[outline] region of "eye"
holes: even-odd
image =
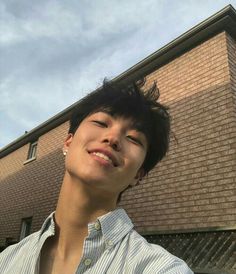
[[[129,135],[126,137],[132,142],[138,145],[139,145],[143,146],[142,142],[137,138],[133,136]]]
[[[92,122],[96,124],[101,127],[107,127],[107,124],[105,122],[98,120],[93,120]]]

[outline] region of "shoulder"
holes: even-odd
[[[7,254],[8,255],[10,255],[12,253],[17,253],[21,250],[28,247],[29,246],[34,244],[39,238],[40,231],[38,231],[36,232],[31,234],[25,238],[23,239],[19,242],[13,245],[11,245],[5,249],[5,250],[0,253],[0,258],[1,258]]]
[[[35,250],[34,250],[39,237],[39,231],[30,235],[22,240],[18,243],[10,246],[0,253],[0,267],[1,273],[5,273],[6,270],[11,269],[12,266],[20,265],[21,263],[27,259],[27,256],[32,255]]]
[[[130,261],[132,261],[134,266],[144,271],[139,273],[165,273],[172,274],[170,273],[177,274],[190,274],[194,273],[190,270],[185,262],[179,258],[173,255],[159,245],[148,243],[144,237],[143,237],[134,230],[132,230],[129,235],[128,242],[129,240],[129,251],[130,257]]]

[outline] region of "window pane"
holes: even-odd
[[[21,229],[20,236],[20,240],[21,240],[30,234],[32,221],[32,217],[28,217],[30,218],[26,218],[22,219]]]
[[[27,159],[35,158],[36,157],[37,143],[38,142],[33,142],[32,144],[31,142],[28,153],[28,158]]]

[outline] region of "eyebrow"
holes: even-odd
[[[97,109],[99,110],[91,114],[91,116],[100,112],[113,118],[121,117],[125,119],[130,119],[131,121],[130,129],[135,130],[139,132],[144,134],[147,139],[148,139],[147,135],[145,131],[145,126],[144,128],[143,123],[140,122],[133,117],[122,114],[116,113],[118,114],[113,114],[113,113],[106,109],[100,109],[102,110]]]
[[[133,118],[131,118],[132,121],[131,128],[143,133],[145,136],[146,134],[145,133],[144,126],[142,125],[143,124],[137,121],[133,120]]]

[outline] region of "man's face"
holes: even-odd
[[[73,179],[79,183],[86,184],[93,187],[94,190],[102,190],[102,193],[111,195],[118,198],[119,193],[125,189],[130,185],[135,185],[140,177],[144,174],[141,167],[145,158],[148,144],[145,135],[133,128],[133,124],[131,119],[120,117],[115,117],[103,112],[97,112],[86,117],[81,123],[74,135],[69,134],[65,142],[64,148],[68,150],[66,158],[66,171]]]

